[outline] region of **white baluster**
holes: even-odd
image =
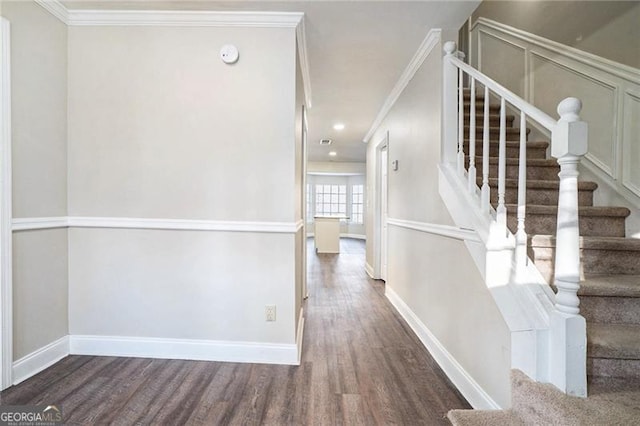
[[[470,76],[470,109],[469,132],[469,156],[468,179],[468,187],[470,193],[475,194],[476,188],[477,187],[476,180],[475,152],[476,136],[476,108],[475,101],[476,103],[475,90],[475,79]]]
[[[459,69],[458,90],[459,97],[458,106],[458,147],[457,168],[460,175],[464,178],[464,149],[463,145],[464,139],[464,110],[463,87],[463,73],[462,69]]]
[[[578,206],[578,174],[577,167],[581,157],[587,152],[587,123],[580,121],[579,113],[582,106],[580,100],[575,98],[567,98],[558,105],[558,112],[561,117],[553,131],[552,142],[552,155],[557,158],[561,168],[559,174],[560,180],[557,223],[555,269],[555,278],[554,283],[558,290],[556,298],[556,308],[563,313],[572,314],[579,314],[579,301],[577,294],[579,289],[580,271],[579,225]]]
[[[454,58],[456,51],[456,42],[449,41],[444,44],[444,49],[446,54],[443,60],[443,110],[442,114],[443,126],[443,135],[441,145],[442,163],[454,164],[457,160],[458,140],[458,120],[458,99],[457,95],[458,91],[458,68],[448,60]]]
[[[489,90],[487,86],[485,86],[484,95],[484,104],[483,127],[483,178],[481,198],[481,206],[484,212],[490,212],[490,197],[489,176],[489,158],[490,154],[489,149],[489,133],[490,129],[489,110]]]
[[[527,235],[525,229],[526,203],[526,190],[527,156],[526,118],[525,113],[521,111],[520,116],[520,135],[519,158],[518,187],[517,227],[516,238],[516,263],[519,270],[521,271],[527,263]]]
[[[498,187],[498,203],[496,211],[497,215],[496,220],[499,226],[500,231],[504,237],[506,237],[507,227],[507,210],[505,204],[505,195],[506,163],[506,106],[505,99],[501,97],[500,121],[499,142]]]

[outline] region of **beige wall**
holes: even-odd
[[[386,284],[402,299],[473,379],[501,406],[510,406],[510,339],[509,331],[463,242],[389,225],[388,231],[388,275]],[[440,45],[432,51],[404,91],[369,143],[367,155],[367,173],[369,208],[367,214],[367,263],[374,266],[373,243],[377,145],[389,131],[389,161],[399,160],[398,171],[389,170],[388,209],[390,218],[448,225],[454,225],[438,193],[438,164],[440,156],[441,55],[442,49]]]
[[[9,20],[11,25],[11,49],[13,216],[19,218],[65,216],[67,212],[67,152],[66,148],[67,128],[66,114],[67,104],[67,27],[36,4],[29,1],[3,1],[2,16]],[[67,230],[16,232],[13,237],[13,319],[14,361],[68,334],[67,300],[68,288]]]
[[[640,68],[640,50],[637,45],[640,38],[640,3],[636,1],[490,1],[484,0],[473,14],[473,19],[485,17],[535,34],[633,67]]]
[[[101,229],[70,229],[70,257],[71,261],[69,301],[70,309],[70,334],[75,335],[96,335],[286,343],[294,343],[294,235],[247,233]],[[275,304],[277,308],[277,322],[265,322],[264,309],[265,304]]]
[[[295,29],[289,28],[145,27],[73,27],[69,31],[69,214],[87,216],[274,222],[294,222],[299,216],[300,169],[296,152],[296,82]],[[294,234],[96,229],[71,229],[70,234],[70,334],[177,338],[286,343],[295,343],[296,288],[299,284],[299,242]],[[239,62],[226,66],[217,56],[221,45],[233,42],[241,52]],[[266,305],[277,305],[277,322],[266,322],[264,311]]]
[[[107,27],[71,27],[69,31],[69,207],[71,215],[262,221],[291,221],[295,219],[293,178],[294,174],[295,29],[233,28]],[[225,65],[217,54],[222,45],[231,42],[237,44],[241,59],[234,65]]]

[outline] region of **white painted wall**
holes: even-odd
[[[67,27],[32,1],[3,1],[2,15],[11,22],[11,53],[13,205],[13,218],[23,218],[49,216],[63,216],[67,214],[67,116]],[[13,241],[13,317],[14,361],[68,334],[67,289],[67,230],[14,232]]]
[[[69,298],[70,312],[70,334],[78,335],[122,336],[283,343],[293,343],[295,336],[294,275],[294,235],[245,233],[100,229],[70,229],[70,257],[71,261]],[[266,304],[277,304],[277,322],[265,322],[264,308]]]
[[[294,28],[138,27],[71,27],[69,31],[69,214],[85,216],[190,219],[292,223],[300,218],[298,187],[301,179],[296,143],[296,67],[295,32]],[[296,288],[299,284],[299,245],[294,234],[245,233],[99,229],[71,229],[70,234],[70,333],[107,336],[166,337],[272,343],[295,343]],[[240,60],[232,66],[222,64],[217,53],[224,43],[234,43],[240,51]],[[277,322],[266,322],[264,309],[267,304],[277,305]]]
[[[472,16],[473,20],[482,16],[541,36],[633,67],[640,68],[640,58],[637,47],[637,42],[640,38],[640,3],[624,1],[526,1],[485,1],[480,4]]]
[[[463,242],[390,225],[388,239],[388,268],[387,287],[396,293],[476,383],[480,385],[492,399],[502,406],[510,406],[510,338],[509,331]],[[367,239],[367,264],[375,265],[373,245],[377,145],[389,131],[389,161],[399,161],[398,171],[389,171],[388,198],[389,218],[447,225],[454,225],[438,193],[438,164],[440,156],[441,84],[442,50],[439,44],[426,59],[371,139],[367,153],[367,180],[368,204],[366,225]]]
[[[70,27],[69,32],[69,210],[70,215],[265,221],[295,221],[294,161],[295,73],[295,32],[294,28],[134,27]],[[239,48],[241,60],[232,66],[224,64],[218,57],[220,46],[232,42]]]

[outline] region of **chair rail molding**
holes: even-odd
[[[481,238],[478,235],[473,229],[464,228],[455,226],[405,220],[393,218],[388,218],[387,223],[394,226],[417,231],[441,236],[458,240],[477,242],[482,242]]]
[[[303,220],[292,222],[275,222],[204,220],[137,218],[109,217],[85,217],[71,216],[65,217],[17,218],[12,221],[14,232],[30,230],[39,230],[61,228],[109,228],[132,229],[167,230],[217,231],[222,232],[286,233],[296,233],[301,230],[304,224]]]

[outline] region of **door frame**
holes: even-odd
[[[382,139],[376,145],[375,150],[376,172],[375,186],[374,221],[373,237],[374,255],[374,264],[373,279],[382,279],[381,273],[382,271],[382,234],[383,230],[382,193],[382,151],[386,149],[387,153],[387,172],[388,174],[389,142],[389,132],[387,131]],[[388,204],[388,190],[387,192],[387,206]],[[387,190],[388,188],[388,175],[387,177]]]
[[[1,346],[0,355],[0,389],[5,389],[12,385],[13,344],[12,309],[12,202],[11,137],[11,101],[10,24],[7,19],[0,17],[0,43],[1,47],[0,62],[0,202],[0,342]]]

